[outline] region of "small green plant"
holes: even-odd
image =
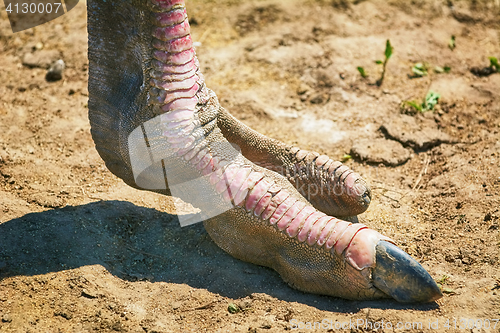
[[[228,311],[232,314],[234,314],[240,312],[241,310],[237,305],[233,303],[229,303],[228,307]]]
[[[437,105],[440,97],[442,97],[438,93],[431,91],[429,91],[425,97],[425,98],[422,103],[419,103],[415,101],[405,101],[404,104],[413,108],[418,112],[425,112],[430,111],[434,109],[435,105]]]
[[[454,290],[450,288],[444,288],[444,287],[441,289],[444,294],[453,295],[457,294],[456,293],[455,290]]]
[[[342,158],[342,162],[344,163],[353,158],[352,157],[352,156],[348,154],[344,154]]]
[[[447,66],[442,67],[440,66],[435,66],[434,68],[434,72],[439,74],[442,73],[449,73],[451,71],[451,67]]]
[[[437,284],[442,285],[446,284],[448,279],[451,278],[447,275],[443,275],[440,279],[436,281]]]
[[[453,295],[457,293],[452,289],[443,286],[448,283],[448,279],[451,278],[447,275],[443,275],[439,280],[436,280],[436,283],[443,293],[450,295]]]
[[[414,101],[405,101],[404,104],[405,105],[409,106],[413,108],[417,111],[419,112],[423,112],[423,109],[422,104],[419,103]]]
[[[384,54],[385,56],[385,58],[383,62],[381,60],[377,60],[376,63],[378,64],[382,64],[383,67],[382,72],[380,79],[376,81],[376,85],[379,86],[381,86],[383,82],[385,76],[386,70],[386,66],[388,61],[391,57],[393,53],[393,48],[389,40],[386,41],[386,46]]]
[[[497,58],[495,57],[489,57],[490,63],[490,67],[495,68],[496,71],[499,72],[500,72],[500,65]]]
[[[455,49],[456,45],[456,40],[454,35],[452,35],[448,44],[448,47],[453,51]]]
[[[429,91],[426,96],[424,102],[422,106],[424,111],[429,111],[434,109],[435,105],[439,104],[438,103],[439,98],[441,97],[440,94],[436,93],[432,91]]]
[[[368,76],[365,71],[363,67],[358,66],[357,69],[360,74],[363,78],[366,78]]]
[[[431,69],[431,65],[429,63],[425,62],[418,62],[411,68],[413,73],[413,77],[421,77],[429,75],[430,69]],[[442,67],[440,66],[434,66],[433,71],[438,74],[443,73],[448,73],[451,71],[451,67],[447,66]]]
[[[423,63],[419,62],[420,63],[416,63],[412,68],[412,71],[416,77],[422,77],[428,75],[428,69],[429,65],[427,63]]]
[[[375,60],[375,63],[383,66],[381,77],[374,83],[378,86],[381,86],[386,72],[386,66],[388,61],[392,55],[393,51],[393,48],[389,40],[386,41],[386,46],[385,51],[384,53],[385,57],[384,61],[380,60]],[[363,67],[359,66],[358,65],[357,69],[360,74],[363,78],[367,78],[369,76],[368,75]]]

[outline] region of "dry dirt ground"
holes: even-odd
[[[445,297],[432,304],[404,305],[388,300],[357,302],[301,293],[288,287],[273,270],[235,260],[213,244],[201,224],[180,228],[176,215],[191,211],[176,199],[131,189],[107,170],[94,148],[87,117],[87,43],[85,2],[66,15],[36,28],[12,35],[5,11],[1,7],[0,38],[0,332],[277,332],[298,328],[300,332],[366,331],[389,332],[500,332],[500,282],[499,236],[500,198],[500,73],[476,77],[470,69],[488,67],[490,56],[500,57],[500,1],[389,0],[281,1],[188,0],[188,11],[201,65],[209,86],[218,93],[221,103],[245,123],[267,135],[342,160],[365,177],[373,189],[373,204],[360,218],[371,227],[393,238],[401,247],[417,259],[441,285]],[[404,101],[422,101],[429,89],[442,95],[435,110],[416,114]],[[61,81],[47,82],[45,66],[60,57],[67,65]],[[394,48],[382,86],[375,85],[383,67],[374,60],[382,60],[387,38]],[[415,78],[411,69],[418,61],[429,66],[428,75]],[[434,66],[450,67],[450,73],[434,73]],[[324,321],[324,325],[311,330],[306,324]],[[367,79],[357,72],[358,65],[366,69]],[[451,36],[455,36],[455,49],[449,47]],[[228,311],[230,303],[237,312]]]

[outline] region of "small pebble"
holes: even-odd
[[[261,328],[264,329],[271,329],[272,327],[272,325],[268,322],[265,322],[261,323]]]
[[[172,305],[172,309],[175,310],[179,309],[181,307],[182,303],[183,302],[176,301],[178,302],[173,302]]]
[[[46,80],[49,81],[57,81],[62,79],[62,74],[65,68],[65,64],[63,60],[61,59],[60,59],[54,62],[54,63],[47,72],[46,76]]]
[[[43,50],[44,49],[31,53],[31,52],[24,54],[22,60],[22,64],[27,67],[32,68],[43,68],[47,69],[61,56],[58,50]],[[36,50],[36,45],[35,48]]]
[[[93,299],[98,298],[98,295],[94,293],[87,290],[88,289],[83,289],[81,292],[81,296],[85,297],[86,298]]]
[[[302,95],[311,90],[311,89],[307,84],[303,83],[301,83],[299,87],[297,89],[297,93],[298,95]]]
[[[406,163],[411,157],[410,151],[407,149],[399,142],[391,140],[387,140],[382,138],[372,138],[368,139],[361,139],[356,141],[351,148],[350,155],[364,162],[372,164],[381,164],[389,166],[397,166]]]
[[[310,101],[311,104],[322,104],[324,101],[324,96],[322,94],[318,94],[314,96],[313,96]]]
[[[5,314],[2,318],[2,322],[7,323],[8,323],[12,322],[12,318],[10,314]]]
[[[236,305],[241,309],[244,310],[251,308],[252,305],[252,301],[249,299],[244,299],[239,301],[238,301]]]

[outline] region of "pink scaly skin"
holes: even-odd
[[[165,97],[165,104],[161,109],[167,112],[161,117],[165,135],[174,148],[191,149],[188,153],[180,154],[190,165],[201,173],[206,167],[210,166],[209,180],[224,201],[234,203],[236,207],[243,207],[257,218],[291,237],[303,242],[307,239],[309,246],[323,247],[327,250],[344,257],[349,264],[359,270],[375,266],[375,245],[378,240],[392,241],[361,224],[354,224],[326,216],[285,190],[275,185],[271,179],[247,166],[231,163],[223,167],[214,162],[210,152],[200,159],[195,158],[196,147],[188,131],[182,133],[177,129],[172,133],[172,125],[191,118],[192,122],[186,123],[185,128],[194,122],[196,115],[195,105],[190,103],[202,84],[198,76],[194,75],[187,80],[162,82],[162,79],[151,79],[152,86],[169,91],[169,97]],[[171,64],[164,66],[161,75],[182,77],[183,72],[198,72],[194,59],[194,52],[191,39],[188,35],[190,30],[186,15],[181,23],[179,13],[185,13],[184,9],[175,9],[170,12],[164,12],[156,16],[156,22],[163,22],[162,26],[154,29],[152,36],[166,42],[153,41],[153,47],[164,52],[161,56],[162,59],[174,59],[177,54],[188,54],[193,56],[188,62],[188,67],[181,63],[182,70],[170,69]],[[155,1],[168,11],[173,7],[168,6],[169,1]],[[363,242],[363,236],[368,233],[377,236],[369,238],[371,242]],[[158,60],[160,51],[156,50],[152,53]],[[342,173],[349,168],[342,166],[337,172]],[[325,224],[323,228],[314,227],[316,223]],[[167,23],[175,23],[170,27]],[[175,5],[181,5],[178,0]],[[249,183],[255,184],[250,188]]]
[[[220,106],[218,117],[218,124],[223,134],[229,141],[238,145],[246,158],[260,166],[278,173],[286,177],[303,196],[316,208],[328,214],[339,217],[345,217],[363,213],[368,207],[371,200],[371,191],[368,185],[359,175],[337,161],[331,160],[328,156],[304,150],[265,136],[259,133],[240,122]]]
[[[399,277],[399,266],[393,266],[393,241],[362,224],[354,224],[329,216],[312,206],[285,177],[253,163],[232,149],[217,125],[220,106],[214,93],[205,87],[193,46],[184,0],[148,0],[149,4],[135,0],[129,5],[139,7],[138,12],[151,11],[151,20],[139,22],[150,29],[149,64],[144,71],[144,81],[140,86],[146,93],[146,115],[158,115],[163,150],[166,157],[160,161],[175,171],[171,175],[163,169],[169,183],[182,188],[184,183],[194,180],[185,174],[197,176],[209,186],[207,195],[213,196],[215,200],[208,202],[191,202],[203,210],[210,210],[214,204],[229,208],[219,215],[203,222],[212,239],[222,248],[239,259],[274,268],[291,285],[304,291],[353,299],[368,299],[390,297],[403,301],[431,301],[439,297],[434,289],[421,295],[405,295],[413,291],[414,285],[407,281],[408,274]],[[335,204],[337,211],[356,214],[359,208],[350,208],[349,198],[356,200],[366,192],[366,186],[359,181],[360,177],[341,164],[319,154],[303,151],[297,148],[281,147],[289,153],[288,162],[296,164],[298,171],[312,163],[314,178],[326,175],[351,192],[347,196]],[[103,40],[94,30],[108,16],[96,14],[104,5],[89,0],[89,40],[100,46]],[[107,142],[93,132],[96,138],[102,140],[96,145],[102,157],[119,147],[100,147]],[[92,109],[101,107],[92,99],[93,94],[99,94],[100,80],[95,87],[89,79]],[[97,123],[107,116],[102,113],[95,117],[91,115],[92,128],[104,126]],[[131,109],[140,114],[127,115],[123,121],[142,117],[141,110]],[[181,198],[189,202],[192,196],[182,192]],[[128,174],[117,172],[130,184]],[[112,160],[111,167],[116,171],[117,160]],[[98,76],[100,72],[90,71],[90,77]],[[394,281],[383,280],[394,273]],[[399,280],[407,289],[399,291]],[[97,61],[89,55],[91,65]],[[111,157],[130,154],[121,152]],[[96,58],[107,56],[97,52]],[[251,155],[256,152],[242,151]]]

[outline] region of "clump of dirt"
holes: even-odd
[[[235,25],[235,29],[243,36],[251,32],[255,31],[260,30],[267,25],[275,23],[279,20],[283,18],[283,12],[275,3],[270,5],[262,6],[251,8],[248,13],[239,14]]]

